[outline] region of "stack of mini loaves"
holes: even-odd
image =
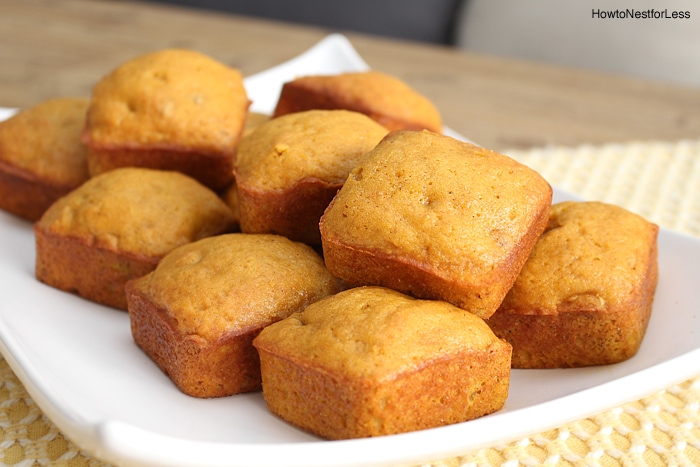
[[[658,276],[657,226],[619,207],[593,202],[552,203],[552,188],[538,173],[506,156],[444,135],[440,115],[430,101],[396,78],[376,72],[301,77],[284,84],[273,116],[253,115],[240,72],[199,53],[186,50],[163,50],[127,61],[96,83],[90,99],[56,99],[22,111],[0,124],[0,207],[36,224],[36,277],[46,284],[128,312],[134,340],[184,393],[197,397],[220,397],[261,389],[270,411],[303,429],[330,440],[385,435],[467,421],[502,409],[508,396],[511,368],[552,368],[610,364],[630,358],[637,352],[647,327]]]

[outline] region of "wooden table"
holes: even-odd
[[[399,76],[435,102],[448,126],[487,147],[498,150],[554,145],[574,146],[585,143],[623,142],[633,140],[676,140],[700,136],[700,90],[638,80],[612,75],[473,54],[451,48],[404,42],[348,33],[350,40],[371,67]],[[29,106],[47,98],[64,95],[87,95],[95,81],[123,61],[141,53],[167,47],[190,47],[240,69],[247,76],[297,55],[332,31],[214,13],[121,1],[83,0],[0,0],[0,106],[13,107]]]

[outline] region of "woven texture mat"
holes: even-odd
[[[656,466],[700,466],[700,375],[697,377],[639,400],[564,426],[510,443],[479,450],[465,455],[428,464],[432,467],[475,466]],[[700,237],[700,140],[673,143],[649,142],[568,148],[545,148],[526,151],[504,151],[509,155],[538,171],[554,185],[589,200],[597,200],[617,204],[641,215],[665,228]],[[72,443],[43,415],[5,361],[0,358],[0,464],[15,466],[107,466]]]

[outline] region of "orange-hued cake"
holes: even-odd
[[[658,275],[657,226],[641,217],[618,206],[599,202],[569,202],[557,203],[552,207],[549,224],[498,311],[487,322],[495,333],[513,344],[513,368],[542,368],[575,367],[616,363],[631,358],[639,349],[649,321]]]
[[[248,233],[271,233],[283,235],[297,241],[320,246],[319,220],[325,209],[346,179],[349,173],[379,142],[389,131],[362,113],[343,110],[310,110],[282,116],[262,124],[241,141],[235,167],[235,177],[238,190],[241,231]]]
[[[178,246],[210,236],[228,232],[235,223],[230,208],[216,194],[193,179],[181,173],[139,168],[122,168],[93,177],[78,188],[54,203],[34,226],[36,241],[36,278],[52,287],[71,292],[98,303],[126,310],[125,281],[144,275],[154,269],[161,258]]]
[[[502,408],[509,394],[511,345],[495,336],[483,320],[468,312],[445,302],[418,300],[389,289],[378,287],[361,287],[341,292],[312,304],[303,311],[265,328],[253,342],[260,355],[263,395],[270,410],[285,420],[307,431],[329,439],[345,439],[397,434],[466,421],[492,413]]]
[[[376,71],[343,73],[334,75],[317,75],[300,77],[284,84],[273,115],[276,117],[290,113],[313,109],[346,109],[366,114],[390,130],[408,129],[415,130],[427,129],[438,133],[443,131],[441,116],[434,104],[426,97],[395,76]]]
[[[242,136],[244,136],[248,134],[262,124],[270,120],[271,116],[269,115],[258,112],[249,112],[246,119]]]
[[[260,389],[260,366],[257,351],[250,343],[262,328],[301,310],[318,299],[339,291],[340,284],[326,269],[320,256],[308,246],[276,235],[252,235],[236,233],[207,238],[178,248],[167,255],[153,272],[127,283],[126,289],[132,334],[135,341],[185,394],[201,398],[226,396]]]
[[[552,188],[538,173],[508,157],[446,136],[424,131],[396,131],[387,136],[351,174],[321,219],[320,226],[324,256],[329,270],[351,285],[378,285],[388,287],[419,298],[445,300],[484,318],[495,312],[511,286],[547,223],[552,196]]]
[[[76,188],[89,178],[86,157],[86,150],[80,139],[89,101],[85,98],[69,97],[51,99],[21,111],[4,121],[0,122],[0,208],[32,222],[38,220],[44,212],[55,200]]]
[[[97,82],[93,89],[83,140],[88,148],[88,167],[93,175],[124,166],[132,166],[181,171],[216,191],[224,189],[232,180],[233,159],[248,116],[249,101],[240,72],[196,51],[181,49],[166,49],[136,57],[124,63]]]

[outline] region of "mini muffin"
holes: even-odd
[[[260,368],[258,355],[251,342],[262,328],[301,310],[314,301],[339,291],[339,283],[326,269],[320,256],[308,246],[276,235],[251,235],[236,233],[207,238],[178,248],[167,255],[153,272],[127,283],[126,287],[132,334],[135,341],[185,394],[201,398],[226,396],[260,389]]]
[[[658,226],[620,207],[599,202],[564,202],[552,206],[549,224],[498,311],[487,322],[495,333],[513,344],[513,368],[542,368],[575,367],[616,363],[630,358],[637,353],[649,322],[658,275]]]
[[[162,257],[177,247],[202,238],[227,232],[233,227],[234,221],[230,208],[212,191],[191,178],[180,173],[138,168],[122,168],[93,177],[78,188],[54,203],[34,226],[36,241],[36,278],[53,287],[74,293],[98,303],[126,310],[125,281],[144,275],[153,270]]]
[[[71,97],[50,99],[30,108],[21,111],[8,119],[0,123],[0,208],[33,222],[39,219],[44,212],[55,200],[76,188],[89,178],[86,157],[86,150],[80,139],[88,105],[88,99]]]
[[[366,71],[329,75],[320,75],[300,77],[284,84],[273,115],[276,117],[290,113],[313,109],[346,109],[366,114],[390,130],[408,129],[415,130],[427,129],[437,133],[442,132],[442,121],[440,113],[430,100],[396,77],[376,71]]]
[[[446,136],[424,131],[396,131],[387,136],[351,174],[320,220],[324,258],[330,271],[351,285],[378,285],[388,287],[419,298],[445,300],[485,319],[494,313],[511,287],[539,236],[546,226],[552,197],[552,188],[538,173],[506,156]]]
[[[93,89],[83,140],[88,148],[88,166],[92,176],[119,167],[132,166],[181,171],[216,191],[223,190],[232,180],[232,168],[237,146],[246,122],[250,102],[245,90],[241,73],[198,52],[179,49],[167,49],[137,57],[124,63],[99,81]]]
[[[303,311],[265,328],[253,342],[260,355],[263,395],[270,410],[285,420],[307,431],[329,439],[344,439],[386,435],[425,429],[466,421],[492,413],[502,408],[509,394],[511,345],[496,337],[483,320],[446,302],[417,300],[392,290],[378,287],[362,287],[344,291],[310,305]]]
[[[282,116],[261,125],[241,142],[235,168],[235,175],[239,198],[241,231],[249,233],[275,233],[309,244],[320,245],[319,220],[325,209],[344,182],[350,172],[370,150],[374,148],[389,131],[362,113],[343,110],[311,110]]]

